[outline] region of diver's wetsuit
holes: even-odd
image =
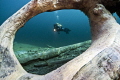
[[[57,25],[59,24],[54,24],[54,28],[58,33],[59,35],[61,30],[62,31],[66,32],[66,34],[69,34],[69,30],[70,32],[71,30],[67,28],[62,28],[64,27]]]

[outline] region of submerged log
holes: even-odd
[[[82,51],[85,51],[89,46],[91,42],[91,40],[89,40],[87,41],[75,44],[62,47],[56,48],[51,48],[53,49],[50,48],[49,50],[45,51],[36,51],[38,50],[34,51],[36,50],[24,51],[19,51],[15,53],[17,58],[20,62],[21,63],[23,64],[24,62],[24,64],[30,61],[37,59],[46,60],[60,55],[61,54],[67,52],[65,51],[70,51],[74,50],[78,48]]]
[[[3,23],[0,27],[0,79],[3,80],[99,80],[119,80],[120,70],[120,52],[119,47],[120,49],[120,25],[116,22],[114,18],[109,11],[107,11],[103,5],[99,4],[100,2],[101,4],[103,0],[54,0],[32,0],[12,16]],[[59,10],[57,9],[79,9],[83,11],[89,18],[91,26],[92,36],[92,43],[90,47],[82,54],[74,59],[70,61],[61,67],[45,75],[36,75],[28,73],[24,70],[18,61],[13,51],[13,41],[15,33],[18,29],[24,25],[26,21],[38,14],[47,11]],[[107,3],[110,0],[106,0]],[[114,1],[117,2],[119,2],[119,0]]]

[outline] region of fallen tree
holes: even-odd
[[[30,73],[35,74],[43,75],[48,73],[54,70],[63,65],[67,62],[78,56],[88,49],[90,47],[91,41],[90,39],[89,41],[87,41],[71,45],[61,47],[57,48],[49,47],[51,48],[45,47],[46,48],[38,47],[30,46],[30,47],[23,49],[25,48],[20,48],[25,45],[27,44],[23,44],[21,47],[21,43],[18,49],[18,46],[19,44],[14,45],[14,51],[17,58],[22,65],[22,66],[26,71]]]
[[[87,41],[75,44],[61,47],[57,48],[48,48],[47,50],[39,51],[38,49],[36,50],[32,49],[34,50],[19,51],[15,53],[17,58],[20,62],[20,63],[24,63],[24,64],[28,62],[33,60],[38,59],[44,60],[52,58],[56,56],[60,56],[59,55],[66,52],[67,51],[76,50],[74,49],[80,48],[81,51],[85,51],[89,46],[91,42],[91,40],[90,40],[88,41]]]
[[[119,80],[120,70],[120,49],[119,51],[120,45],[120,25],[119,25],[111,14],[111,13],[116,11],[118,15],[120,11],[119,8],[120,1],[118,0],[105,0],[107,1],[99,0],[32,0],[9,18],[0,26],[0,79],[3,80],[99,80]],[[13,42],[14,36],[17,30],[23,26],[28,20],[38,14],[47,11],[51,11],[58,10],[61,9],[78,9],[83,11],[89,18],[90,23],[91,27],[92,37],[92,43],[90,47],[83,53],[79,56],[70,61],[61,67],[45,75],[36,75],[28,73],[24,70],[15,56],[15,55],[13,51]],[[108,10],[105,9],[107,8]]]

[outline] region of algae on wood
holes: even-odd
[[[119,51],[120,45],[120,25],[116,22],[114,18],[111,14],[110,12],[116,12],[120,8],[109,8],[112,6],[118,7],[116,5],[120,3],[120,1],[118,0],[31,0],[29,3],[24,6],[18,11],[9,18],[1,25],[0,26],[0,79],[3,80],[54,80],[96,80],[100,79],[105,80],[119,80],[120,71],[120,49]],[[59,68],[45,75],[36,75],[28,73],[24,70],[15,56],[14,52],[13,51],[13,41],[16,31],[20,28],[31,18],[40,13],[48,11],[60,10],[61,9],[77,9],[81,10],[88,16],[91,27],[92,37],[92,43],[90,47],[83,53],[79,56],[68,62]],[[117,10],[116,11],[112,11],[113,9]],[[105,9],[107,8],[108,10]]]
[[[16,56],[20,62],[21,63],[28,63],[26,62],[31,61],[37,59],[45,60],[51,58],[56,57],[54,56],[59,56],[61,54],[67,52],[65,51],[69,51],[74,50],[78,48],[82,51],[81,52],[85,51],[90,45],[91,41],[89,41],[91,40],[87,41],[75,44],[62,47],[56,48],[39,48],[35,47],[37,48],[32,48],[31,50],[27,49],[28,50],[17,51],[15,52]]]

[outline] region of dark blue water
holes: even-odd
[[[76,43],[84,41],[91,39],[90,31],[90,27],[89,26],[87,17],[81,12],[78,10],[61,10],[57,11],[51,12],[46,12],[38,15],[33,18],[26,23],[24,27],[17,32],[15,41],[25,43],[32,44],[40,46],[44,46],[49,45],[57,47],[59,46],[63,46]],[[53,26],[56,22],[61,23],[63,27],[68,28],[72,31],[69,32],[69,34],[67,34],[64,32],[60,32],[60,34],[57,34],[59,33],[53,31]]]
[[[36,16],[31,19],[25,24],[23,28],[20,29],[17,33],[15,38],[15,42],[30,44],[38,46],[46,47],[48,45],[55,47],[58,47],[72,44],[85,41],[91,39],[91,35],[89,23],[87,16],[83,15],[85,14],[78,10],[57,10],[59,11],[49,12],[42,13]],[[18,10],[24,5],[28,2],[30,1],[28,0],[1,0],[0,5],[0,14],[1,18],[0,21],[0,25],[10,16]],[[68,28],[71,30],[69,34],[67,34],[64,32],[60,32],[60,34],[57,34],[59,33],[53,31],[53,26],[56,22],[61,23],[63,27]],[[118,20],[119,24],[120,22],[119,22],[120,20]],[[117,19],[119,19],[118,17]]]

